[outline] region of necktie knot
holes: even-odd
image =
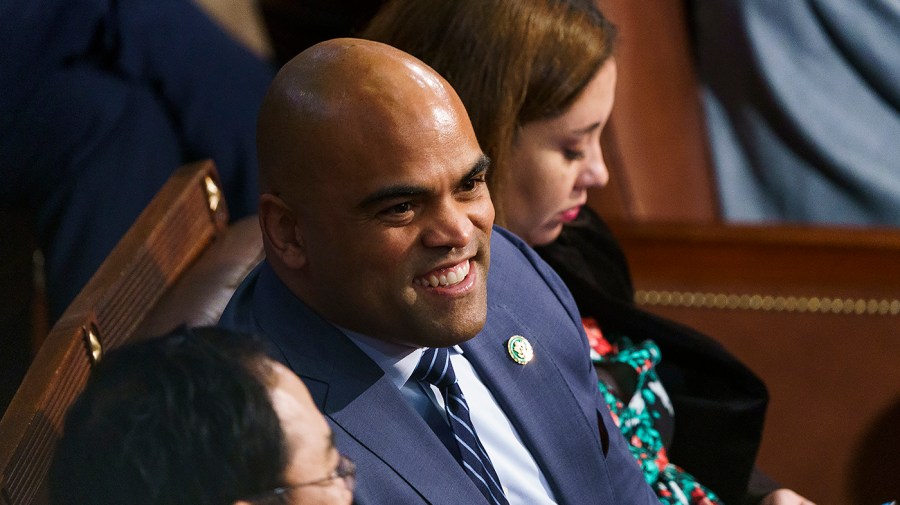
[[[450,354],[448,348],[430,348],[425,350],[412,376],[414,379],[428,383],[443,389],[448,387],[456,383],[456,377],[450,362]]]
[[[456,377],[450,362],[450,351],[446,348],[430,348],[425,350],[411,378],[440,388],[445,404],[448,424],[458,445],[460,461],[465,471],[491,505],[509,505],[494,468],[488,455],[477,435],[469,414],[469,407],[460,388],[456,383]]]

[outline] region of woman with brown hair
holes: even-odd
[[[756,376],[713,340],[690,329],[639,310],[633,303],[633,290],[625,257],[604,222],[585,206],[588,188],[603,185],[609,180],[598,139],[613,105],[617,69],[612,54],[616,30],[590,0],[396,0],[387,3],[362,35],[412,53],[443,75],[457,91],[467,108],[483,151],[493,160],[487,179],[497,212],[497,223],[520,235],[552,265],[570,288],[581,310],[603,393],[648,481],[663,503],[809,503],[753,470],[768,397],[765,388]]]

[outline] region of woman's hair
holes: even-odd
[[[496,192],[512,175],[506,164],[519,128],[532,121],[557,117],[566,111],[611,55],[616,30],[590,0],[395,0],[387,3],[363,33],[362,37],[390,44],[417,57],[440,73],[458,93],[467,109],[481,147],[492,160],[492,169],[488,175],[489,188]],[[503,203],[495,200],[498,222],[504,224]]]
[[[67,415],[64,431],[51,466],[50,481],[51,501],[54,505],[163,504],[223,505],[282,485],[288,457],[280,421],[271,403],[268,389],[275,380],[270,362],[257,339],[217,328],[179,329],[166,336],[112,351],[93,369],[85,389]]]

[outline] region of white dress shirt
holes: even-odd
[[[450,351],[450,359],[460,387],[470,408],[470,417],[481,442],[487,452],[496,471],[510,505],[547,505],[556,503],[547,480],[506,415],[464,355],[460,346],[454,346]],[[419,382],[410,380],[424,350],[382,341],[341,328],[344,333],[368,356],[378,365],[419,413],[427,419],[428,400],[441,412],[445,413],[442,393],[434,386],[423,387]]]

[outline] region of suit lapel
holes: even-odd
[[[359,463],[378,461],[390,467],[429,504],[483,503],[484,498],[437,436],[375,363],[339,330],[322,319],[296,298],[274,277],[274,273],[263,271],[260,278],[261,292],[271,296],[260,296],[255,299],[255,309],[264,332],[280,350],[287,365],[302,377],[319,408],[338,427],[376,457],[359,458]],[[361,486],[365,469],[360,467]]]
[[[551,485],[559,503],[566,503],[574,497],[585,496],[601,497],[605,494],[599,485],[605,476],[587,475],[586,468],[597,468],[597,456],[600,443],[596,413],[583,410],[553,359],[553,354],[541,341],[554,335],[536,335],[527,327],[512,317],[504,306],[493,306],[489,312],[488,324],[477,337],[462,345],[466,356],[505,412]],[[512,335],[523,335],[534,347],[535,358],[526,365],[518,365],[507,355],[506,342]]]
[[[324,410],[336,423],[359,443],[375,454],[398,474],[428,502],[434,504],[467,503],[481,503],[485,500],[460,466],[427,424],[401,396],[392,382],[383,378],[368,387],[359,382],[332,382],[328,400]]]

